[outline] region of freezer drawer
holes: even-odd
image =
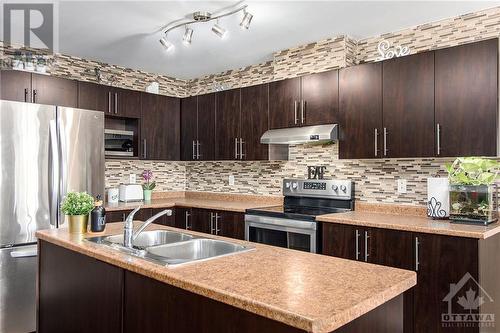
[[[0,249],[0,333],[24,333],[36,331],[36,307],[35,299],[37,260],[36,253],[37,249],[37,245],[29,245]]]

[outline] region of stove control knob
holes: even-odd
[[[292,182],[292,189],[297,189],[298,185],[295,181],[293,184]]]
[[[290,182],[286,182],[285,184],[285,188],[289,189],[290,187]]]
[[[342,191],[343,192],[345,193],[347,189],[345,185],[341,185],[340,188]]]
[[[333,191],[337,192],[338,190],[338,186],[336,185],[332,185],[332,187]]]

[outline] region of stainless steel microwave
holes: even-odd
[[[104,137],[105,145],[105,156],[134,157],[134,131],[125,130],[105,129],[105,139]]]

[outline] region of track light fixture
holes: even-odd
[[[250,13],[246,11],[246,9],[243,10],[244,15],[241,21],[240,26],[245,29],[248,29],[253,18],[253,15]]]
[[[192,41],[193,29],[192,29],[187,26],[186,27],[183,37],[183,42],[186,46],[187,45],[191,44]]]
[[[212,27],[212,31],[219,37],[222,39],[223,38],[224,38],[227,32],[227,30],[220,26],[218,20],[217,23]]]
[[[211,29],[216,35],[222,39],[226,36],[228,31],[220,25],[219,20],[220,18],[236,14],[236,13],[243,12],[243,16],[240,25],[243,29],[249,29],[249,27],[253,18],[253,15],[247,11],[248,5],[239,3],[233,7],[227,8],[218,12],[215,14],[205,11],[198,11],[188,16],[191,18],[176,20],[162,27],[161,30],[164,32],[165,36],[160,39],[160,43],[167,51],[171,51],[175,47],[166,37],[167,33],[171,31],[184,26],[185,27],[185,31],[183,35],[182,40],[185,45],[190,45],[192,41],[193,30],[190,26],[200,23],[204,23],[215,20],[216,22]]]

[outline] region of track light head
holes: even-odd
[[[159,41],[166,51],[168,52],[174,49],[174,45],[169,41],[167,40],[166,35],[159,40]]]
[[[253,18],[253,15],[250,13],[246,11],[246,9],[243,11],[244,15],[240,23],[240,26],[245,29],[248,29],[250,25]]]
[[[192,29],[187,26],[186,27],[185,32],[183,36],[183,43],[186,45],[190,45],[192,41],[193,29]]]
[[[225,37],[227,33],[227,30],[220,26],[218,21],[212,28],[212,30],[217,36],[221,38],[221,39]]]

